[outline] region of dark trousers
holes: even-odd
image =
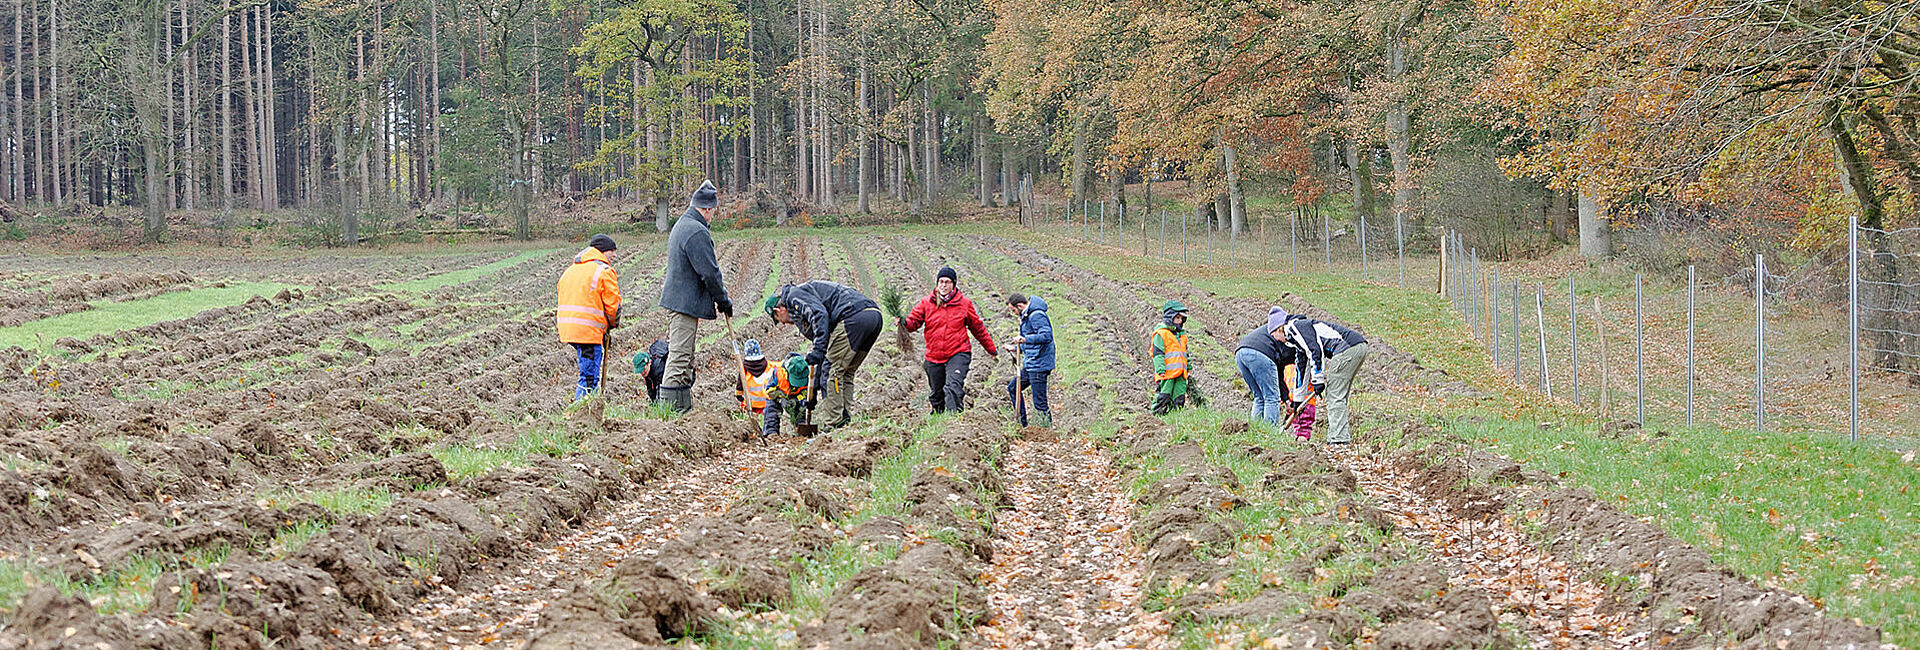
[[[1050,413],[1047,388],[1051,371],[1041,371],[1025,370],[1021,380],[1025,386],[1010,380],[1007,386],[1008,398],[1015,404],[1017,416],[1021,426],[1028,424],[1025,402],[1016,392],[1020,387],[1030,390],[1034,409],[1042,413]]]
[[[970,368],[971,352],[961,352],[955,354],[944,363],[922,362],[930,391],[929,400],[933,412],[957,412],[965,410],[965,384]]]

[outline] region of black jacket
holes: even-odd
[[[1312,377],[1321,377],[1324,373],[1324,361],[1353,346],[1368,342],[1365,337],[1352,329],[1334,323],[1302,317],[1298,317],[1288,321],[1285,326],[1290,343],[1301,350],[1309,364]]]
[[[808,355],[808,364],[816,366],[825,361],[832,326],[862,311],[879,307],[875,302],[851,287],[828,281],[818,280],[781,287],[778,305],[787,308],[790,317],[802,335],[814,341],[812,350]]]

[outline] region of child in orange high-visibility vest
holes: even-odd
[[[1315,421],[1315,415],[1318,397],[1309,390],[1306,382],[1301,379],[1298,362],[1285,365],[1282,370],[1283,386],[1289,401],[1287,410],[1292,416],[1292,424],[1297,441],[1309,441]]]

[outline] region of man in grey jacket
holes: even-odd
[[[674,224],[669,236],[664,281],[658,304],[669,312],[668,327],[668,364],[658,397],[680,413],[691,409],[692,402],[691,390],[694,379],[694,354],[700,320],[714,320],[719,313],[731,317],[733,308],[724,285],[709,227],[710,218],[717,203],[717,188],[707,180],[692,195],[689,210]]]

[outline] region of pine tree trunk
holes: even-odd
[[[175,181],[178,177],[178,158],[179,146],[177,140],[178,131],[177,106],[174,100],[174,91],[176,87],[175,70],[171,62],[175,60],[172,33],[173,20],[170,14],[164,22],[165,26],[159,33],[162,39],[162,61],[166,62],[164,74],[165,98],[162,105],[164,113],[164,136],[167,151],[165,163],[166,209],[170,211],[177,209]]]
[[[250,207],[263,210],[264,202],[260,190],[261,184],[260,133],[253,58],[251,10],[242,14],[240,47],[243,76],[242,82],[245,88],[243,105],[248,132],[245,166]]]
[[[333,119],[334,145],[333,167],[335,172],[336,188],[339,198],[337,206],[340,214],[344,242],[351,244],[358,241],[358,212],[353,205],[348,186],[346,163],[347,159],[346,125],[344,117],[335,115]]]
[[[429,12],[429,22],[428,45],[430,72],[430,103],[425,125],[430,135],[430,147],[428,152],[426,170],[428,181],[427,193],[436,201],[440,199],[438,172],[441,147],[440,131],[438,124],[441,107],[441,86],[440,70],[437,7],[439,0],[427,0]]]
[[[29,49],[33,62],[24,68],[33,78],[33,106],[30,119],[33,123],[34,155],[31,192],[35,203],[47,203],[49,199],[47,180],[45,137],[46,91],[42,68],[45,64],[45,58],[39,50],[44,41],[40,35],[40,16],[37,10],[29,16],[30,24],[28,35],[33,42]]]
[[[223,0],[221,24],[222,33],[220,66],[221,82],[220,90],[221,106],[221,143],[222,209],[229,211],[233,208],[234,184],[232,92],[231,21],[230,0]]]
[[[858,162],[859,168],[857,173],[858,193],[858,211],[863,214],[870,213],[871,164],[871,155],[873,144],[869,129],[869,125],[872,116],[869,95],[869,74],[867,56],[863,48],[858,64],[859,68],[856,89],[858,100],[859,119],[858,124]]]
[[[27,199],[25,148],[26,143],[24,125],[28,118],[24,96],[23,78],[32,70],[25,63],[23,43],[23,23],[25,19],[25,0],[15,0],[13,35],[13,59],[15,66],[13,77],[13,120],[12,127],[13,139],[11,187],[11,196],[14,201],[24,203]]]
[[[370,166],[371,144],[369,135],[371,120],[368,109],[367,68],[367,40],[364,32],[355,35],[356,44],[355,79],[361,89],[356,110],[355,137],[360,196],[358,203],[364,209],[372,209],[374,205],[374,191]]]
[[[259,59],[263,73],[262,78],[263,152],[263,202],[267,210],[276,210],[279,206],[278,158],[277,139],[278,128],[277,103],[277,83],[275,79],[273,54],[272,5],[264,4],[259,8],[261,36],[258,40],[260,49]]]
[[[48,1],[48,22],[49,46],[48,50],[49,88],[52,96],[50,130],[50,138],[52,143],[50,188],[52,201],[55,206],[63,206],[65,202],[64,166],[62,140],[65,136],[61,123],[62,96],[59,76],[60,72],[59,57],[59,38],[60,34],[58,4],[53,0]]]

